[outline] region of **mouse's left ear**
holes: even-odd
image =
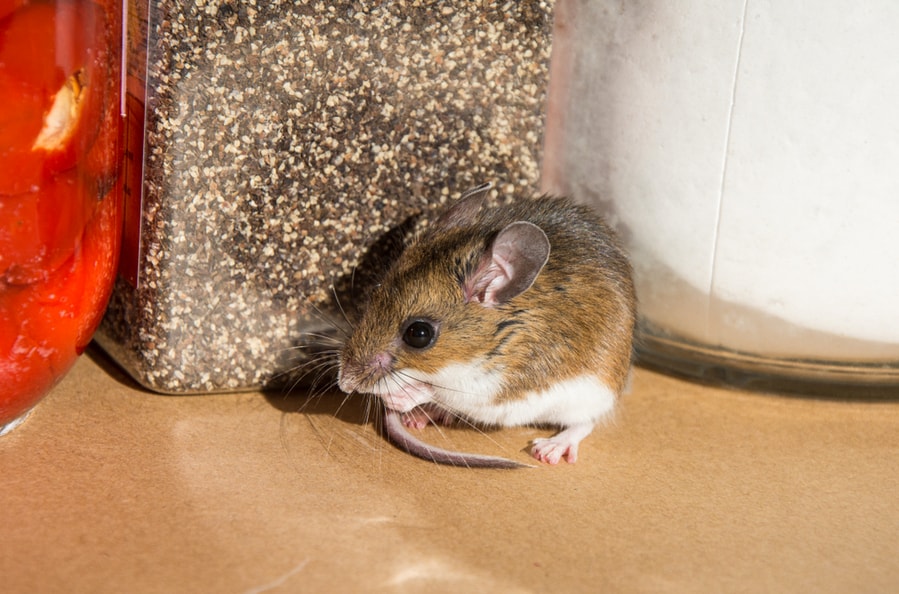
[[[462,290],[466,302],[478,302],[489,308],[506,302],[530,288],[549,258],[550,243],[544,231],[534,224],[522,220],[508,225],[499,233],[485,253],[472,275],[463,282]]]
[[[440,215],[432,225],[436,229],[446,230],[451,228],[470,225],[474,220],[486,200],[487,194],[494,186],[490,181],[467,191],[448,209]]]

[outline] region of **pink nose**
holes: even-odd
[[[369,366],[374,370],[376,370],[381,373],[386,373],[391,370],[394,362],[393,357],[387,352],[381,352],[374,355],[370,361]]]
[[[387,352],[381,352],[374,355],[363,365],[352,359],[342,362],[338,375],[338,386],[346,393],[352,393],[356,391],[366,392],[374,389],[377,382],[393,372],[394,358]]]

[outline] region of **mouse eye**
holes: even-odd
[[[430,322],[422,320],[415,320],[408,324],[402,335],[403,342],[407,345],[415,349],[423,349],[433,344],[437,334],[437,330],[434,324]]]

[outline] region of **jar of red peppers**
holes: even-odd
[[[116,271],[122,217],[122,188],[120,178],[122,133],[121,102],[122,3],[111,0],[0,0],[0,434],[10,431],[63,376],[86,347],[103,314]]]

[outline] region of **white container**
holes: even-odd
[[[634,261],[638,293],[642,360],[692,374],[744,381],[775,379],[819,382],[815,389],[838,385],[847,395],[864,393],[866,386],[899,395],[899,35],[899,3],[889,0],[816,2],[736,0],[624,3],[601,0],[559,0],[556,10],[543,181],[544,191],[569,195],[598,207],[623,236]]]

